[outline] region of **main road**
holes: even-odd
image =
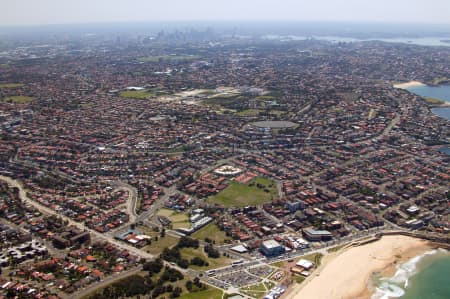
[[[21,200],[31,205],[44,214],[53,215],[57,216],[68,222],[69,224],[74,226],[81,230],[89,231],[92,236],[99,240],[106,241],[113,244],[119,248],[127,250],[131,253],[147,259],[153,259],[155,256],[149,253],[140,250],[136,248],[123,243],[116,240],[111,236],[106,235],[98,232],[94,230],[87,228],[84,224],[76,222],[70,218],[66,216],[62,215],[51,209],[29,198],[26,191],[23,186],[20,182],[14,179],[0,175],[0,180],[3,180],[11,186],[19,189],[19,196]]]

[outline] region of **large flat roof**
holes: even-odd
[[[267,249],[276,248],[282,245],[276,241],[274,240],[267,240],[262,243],[264,247],[269,248]]]

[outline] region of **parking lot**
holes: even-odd
[[[238,270],[219,276],[215,278],[218,279],[237,288],[248,285],[257,283],[263,280],[261,278],[249,273],[247,270]]]

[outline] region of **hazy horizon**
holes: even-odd
[[[76,1],[58,0],[14,0],[3,4],[3,8],[0,13],[0,26],[4,27],[15,26],[29,26],[44,25],[122,23],[173,22],[322,22],[358,22],[377,23],[450,25],[450,0],[398,0],[394,1],[384,0],[373,1],[369,0],[325,0],[313,2],[302,0],[243,0],[212,0],[168,0],[163,2],[157,1],[133,0],[124,1],[116,0],[80,0]]]

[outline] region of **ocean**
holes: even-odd
[[[333,36],[309,36],[287,35],[276,35],[272,34],[263,36],[264,39],[275,40],[293,41],[304,40],[312,38],[319,40],[323,40],[328,41],[333,43],[344,42],[356,42],[379,41],[391,43],[397,43],[410,44],[424,46],[437,46],[450,47],[450,43],[443,41],[449,39],[445,37],[433,37],[411,38],[357,38],[353,37]]]
[[[394,298],[409,299],[450,299],[450,252],[442,249],[427,252],[420,256],[414,258],[398,266],[395,275],[389,278],[385,278],[381,277],[375,278],[376,291],[371,299],[390,299]]]
[[[438,86],[419,86],[407,88],[405,89],[411,92],[424,97],[429,97],[438,99],[443,100],[450,103],[450,85],[440,85]],[[446,119],[450,121],[450,107],[444,107],[440,108],[432,108],[431,110],[434,114],[438,116]],[[450,147],[445,146],[440,149],[440,152],[450,155]]]
[[[439,99],[450,103],[450,85],[441,85],[437,86],[419,86],[406,88],[406,90],[421,96]],[[445,107],[443,108],[432,108],[432,112],[439,116],[450,120],[450,107]]]

